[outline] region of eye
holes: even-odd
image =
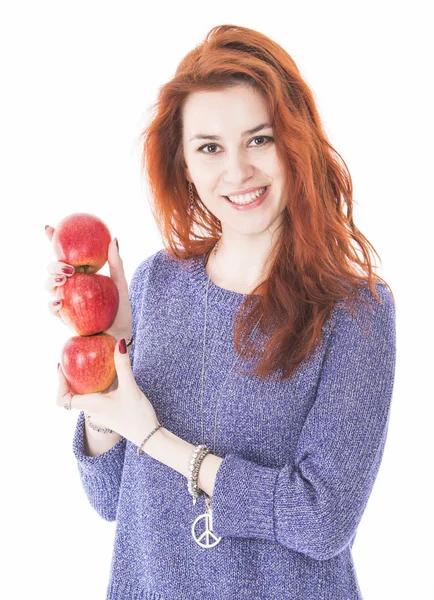
[[[215,154],[215,152],[204,152],[204,148],[216,147],[218,145],[214,144],[208,144],[204,145],[199,148],[198,149],[199,152],[202,152],[206,154]]]
[[[254,144],[254,147],[262,147],[275,140],[272,136],[257,136],[250,141],[262,140],[265,140],[265,142],[260,144]],[[205,144],[197,149],[198,152],[201,152],[205,154],[216,154],[216,152],[212,152],[204,151],[205,148],[217,147],[219,145],[215,144]]]
[[[260,136],[253,138],[253,140],[251,141],[258,140],[266,140],[266,142],[259,145],[257,143],[256,146],[262,146],[266,145],[270,142],[274,140],[275,139],[271,136]]]

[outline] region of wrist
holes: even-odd
[[[95,421],[93,417],[85,412],[85,423],[87,424],[88,428],[99,433],[104,434],[110,434],[117,433],[112,430],[104,425]]]
[[[167,441],[169,438],[167,431],[162,424],[149,438],[146,442],[143,448],[145,454],[147,454],[153,458],[157,457],[162,448],[166,447]],[[137,445],[139,448],[143,440],[143,434],[142,438]],[[148,432],[151,432],[155,427],[151,427]],[[154,426],[157,427],[158,423]]]

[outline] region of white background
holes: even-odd
[[[55,406],[57,383],[56,368],[62,345],[73,333],[48,314],[47,305],[51,298],[43,285],[53,253],[43,228],[74,212],[91,212],[102,218],[118,239],[128,281],[140,262],[163,246],[149,207],[146,186],[140,173],[140,148],[137,141],[161,85],[172,77],[181,58],[202,40],[212,26],[226,23],[247,26],[262,32],[283,46],[295,60],[315,96],[329,139],[347,163],[354,181],[355,222],[383,259],[377,271],[391,285],[397,304],[397,370],[388,439],[380,471],[357,534],[352,556],[365,600],[433,599],[432,498],[428,491],[433,479],[432,306],[432,168],[433,114],[431,29],[427,12],[429,2],[244,2],[65,2],[13,2],[0,13],[1,85],[1,175],[2,335],[1,536],[4,555],[0,596],[10,599],[33,598],[103,600],[109,575],[115,524],[106,522],[92,509],[82,489],[71,446],[77,415]]]

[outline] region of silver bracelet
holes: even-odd
[[[113,433],[114,431],[108,428],[102,428],[98,427],[91,422],[90,419],[90,415],[86,413],[85,414],[85,419],[90,427],[91,428],[96,431],[102,433]]]
[[[207,454],[212,453],[212,450],[201,444],[194,449],[189,460],[188,475],[188,490],[193,499],[193,505],[195,505],[198,498],[205,493],[203,490],[198,487],[198,477],[201,464]]]

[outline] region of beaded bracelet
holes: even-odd
[[[86,413],[85,414],[85,419],[88,424],[90,427],[92,429],[98,432],[103,433],[113,433],[114,431],[108,428],[102,428],[98,427],[95,425],[90,421],[90,415]]]
[[[145,454],[145,451],[143,449],[144,446],[148,439],[161,427],[163,427],[163,423],[161,423],[150,432],[143,441],[137,449],[137,455],[141,456],[141,455]]]
[[[194,449],[189,460],[188,475],[188,490],[193,499],[193,505],[195,505],[198,498],[205,493],[203,490],[198,487],[198,476],[201,464],[208,453],[213,454],[212,450],[201,444]]]

